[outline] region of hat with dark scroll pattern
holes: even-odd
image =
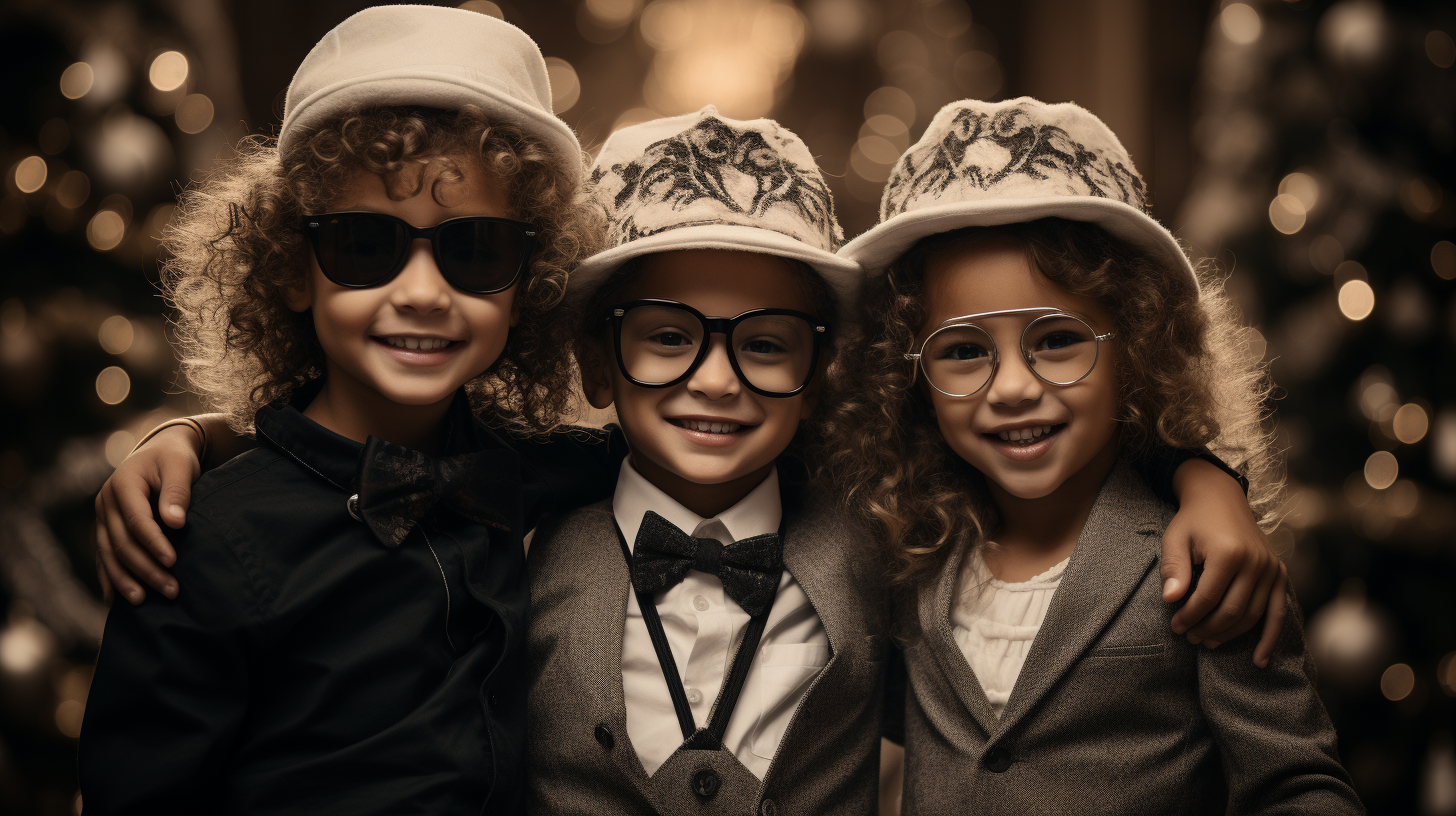
[[[692,114],[655,120],[618,130],[606,141],[590,173],[592,204],[606,216],[608,248],[586,260],[571,276],[571,288],[578,294],[593,290],[613,270],[630,259],[647,254],[690,249],[720,249],[762,253],[803,261],[825,278],[842,304],[852,302],[862,277],[858,264],[834,254],[844,240],[829,190],[809,150],[797,136],[769,119],[743,121],[722,117],[712,105]]]
[[[1125,148],[1109,128],[1093,114],[1072,103],[1048,104],[1026,97],[999,102],[965,100],[952,103],[939,110],[924,134],[895,164],[882,198],[879,224],[846,245],[839,254],[860,263],[872,274],[881,270],[924,237],[965,227],[1007,225],[1051,216],[1098,224],[1114,236],[1141,247],[1197,280],[1187,255],[1172,234],[1149,215],[1146,189]]]

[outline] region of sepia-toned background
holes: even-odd
[[[1026,0],[1017,4],[979,0],[474,0],[463,7],[511,21],[536,38],[548,60],[558,111],[593,152],[615,127],[714,104],[729,117],[774,116],[807,140],[828,175],[847,236],[871,226],[887,169],[944,103],[964,97],[1075,100],[1102,117],[1123,140],[1151,186],[1155,214],[1194,249],[1218,260],[1279,386],[1272,425],[1289,460],[1287,521],[1275,536],[1303,606],[1321,687],[1357,789],[1373,813],[1456,814],[1456,191],[1456,9],[1447,2],[1356,0]],[[76,813],[75,746],[104,615],[92,569],[91,496],[147,427],[199,407],[178,388],[163,304],[157,295],[157,232],[168,220],[176,193],[244,135],[273,132],[293,69],[323,32],[368,3],[339,0],[7,0],[0,8],[0,457],[0,813]]]

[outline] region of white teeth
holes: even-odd
[[[433,350],[443,348],[449,345],[451,341],[441,338],[430,338],[398,337],[390,336],[382,339],[389,345],[396,348],[412,350]]]
[[[1004,441],[1023,443],[1029,443],[1043,435],[1051,432],[1053,426],[1047,425],[1027,428],[1006,430],[998,433],[999,437]]]
[[[682,427],[700,432],[723,434],[737,432],[742,426],[735,423],[712,422],[695,420],[678,420]]]

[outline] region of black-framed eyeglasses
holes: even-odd
[[[995,375],[1000,359],[995,341],[987,331],[971,321],[989,317],[1039,314],[1021,332],[1019,349],[1030,370],[1040,379],[1049,384],[1063,386],[1074,384],[1090,374],[1100,357],[1100,343],[1114,337],[1113,333],[1099,334],[1082,318],[1051,307],[1034,307],[971,314],[947,320],[925,339],[919,352],[905,353],[905,359],[915,361],[931,388],[949,397],[966,397],[975,394],[987,385]]]
[[[700,365],[710,351],[711,334],[725,334],[727,357],[739,380],[755,393],[769,397],[791,397],[803,391],[812,377],[828,326],[811,314],[787,309],[754,309],[732,318],[711,318],[685,304],[670,300],[645,299],[620,303],[610,307],[607,319],[612,322],[617,360],[622,374],[634,385],[650,388],[666,388],[686,380]]]
[[[492,294],[504,291],[516,283],[534,251],[537,230],[532,224],[501,218],[473,216],[450,219],[430,227],[418,228],[397,217],[374,212],[344,212],[307,216],[302,223],[322,272],[330,281],[348,288],[369,288],[387,284],[406,266],[412,241],[422,238],[430,241],[435,262],[444,278],[455,288],[474,294]]]

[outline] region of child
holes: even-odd
[[[518,451],[471,416],[471,402],[493,420],[520,428],[547,428],[557,421],[570,368],[544,318],[591,233],[576,197],[582,168],[575,137],[552,113],[544,64],[535,44],[518,29],[483,15],[452,9],[399,5],[365,10],[338,25],[305,59],[290,86],[277,149],[258,145],[186,197],[170,238],[169,293],[178,307],[189,379],[240,426],[255,428],[260,446],[202,477],[188,523],[171,538],[186,554],[175,567],[188,593],[115,608],[109,617],[80,742],[80,778],[88,813],[476,813],[517,808],[525,715],[521,663],[526,605],[521,537],[550,496],[597,494],[612,480],[610,453],[563,441]]]
[[[695,114],[653,121],[616,132],[605,145],[593,171],[594,199],[608,216],[610,249],[586,261],[570,280],[583,317],[577,347],[585,392],[594,407],[614,406],[631,451],[612,499],[556,518],[536,532],[528,562],[533,617],[528,628],[530,726],[527,752],[530,808],[542,813],[871,813],[876,805],[885,613],[879,566],[873,550],[785,455],[801,423],[814,410],[818,373],[830,356],[837,304],[857,287],[859,267],[832,254],[841,239],[827,186],[803,142],[770,120],[728,120],[709,107]]]
[[[1080,107],[1023,98],[999,103],[964,101],[946,106],[896,166],[882,202],[882,223],[844,249],[843,255],[885,273],[870,285],[863,309],[873,316],[848,373],[865,393],[826,423],[842,444],[830,463],[848,497],[871,509],[913,600],[904,611],[911,699],[906,726],[905,812],[1361,813],[1361,808],[1335,755],[1335,736],[1313,686],[1297,617],[1285,619],[1269,669],[1251,670],[1249,637],[1212,652],[1172,636],[1159,582],[1157,540],[1172,513],[1126,465],[1158,443],[1188,448],[1212,444],[1245,462],[1253,507],[1266,511],[1274,496],[1269,441],[1260,428],[1261,375],[1235,345],[1240,332],[1219,292],[1199,279],[1172,235],[1147,216],[1144,187],[1122,145],[1100,121]]]

